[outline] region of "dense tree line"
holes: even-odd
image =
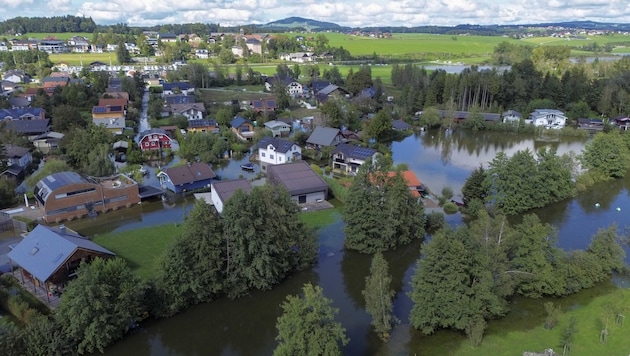
[[[450,74],[443,70],[427,71],[423,68],[410,64],[393,66],[391,78],[393,85],[401,91],[396,105],[403,116],[434,106],[443,109],[448,109],[449,102],[453,103],[452,109],[468,111],[477,106],[483,112],[502,112],[509,109],[520,111],[526,116],[532,108],[543,108],[531,104],[538,100],[545,99],[545,108],[557,109],[566,111],[571,119],[602,115],[610,117],[627,113],[630,109],[627,99],[630,95],[630,57],[624,57],[616,61],[607,62],[567,64],[563,56],[567,54],[550,51],[544,53],[534,52],[531,58],[526,58],[512,64],[511,69],[503,71],[495,70],[480,70],[475,65],[457,74]],[[552,65],[556,70],[550,71]]]
[[[48,75],[53,64],[50,60],[47,52],[36,50],[30,50],[28,51],[4,51],[0,52],[0,62],[4,62],[5,64],[4,70],[18,69],[26,71],[24,72],[31,76],[43,76]]]
[[[391,167],[391,160],[381,155],[374,161],[369,160],[361,166],[349,190],[348,196],[343,209],[343,218],[346,223],[345,232],[346,237],[345,244],[347,248],[366,253],[371,253],[391,249],[414,240],[424,238],[424,208],[422,202],[412,196],[400,171],[389,174]]]
[[[67,15],[65,16],[41,17],[17,17],[0,22],[0,33],[14,35],[18,34],[37,33],[54,33],[77,32],[91,32],[96,29],[96,25],[91,17],[84,17]]]
[[[596,232],[587,250],[567,252],[555,247],[556,233],[550,225],[541,223],[534,214],[525,216],[522,223],[511,226],[503,216],[490,217],[484,210],[479,218],[468,226],[461,226],[456,229],[448,227],[440,231],[425,245],[423,255],[413,276],[410,296],[414,303],[410,316],[411,325],[428,335],[439,329],[446,328],[464,331],[474,345],[481,343],[487,320],[503,316],[509,311],[508,298],[516,294],[532,298],[547,296],[560,297],[575,293],[610,278],[611,272],[623,270],[625,254],[615,226]]]

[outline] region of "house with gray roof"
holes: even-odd
[[[278,137],[287,136],[290,134],[291,129],[291,125],[285,122],[277,120],[273,120],[264,123],[265,128],[267,128],[271,132],[274,137]]]
[[[244,141],[252,141],[254,134],[254,126],[252,122],[246,119],[241,116],[236,116],[230,123],[231,129],[237,136],[240,139]]]
[[[293,200],[300,204],[326,200],[328,195],[328,185],[306,162],[302,161],[279,165],[273,165],[268,167],[267,177],[268,183],[280,186],[287,190]]]
[[[68,281],[76,275],[76,271],[82,261],[89,262],[96,258],[110,258],[115,257],[114,253],[97,244],[66,228],[62,225],[54,228],[42,225],[38,225],[7,254],[12,267],[21,267],[20,277],[25,286],[31,286],[34,291],[38,288],[43,290],[48,295],[52,294],[56,287],[63,288]]]
[[[399,120],[393,120],[392,123],[392,129],[398,131],[404,131],[409,130],[413,127],[407,123],[403,120],[401,119],[397,119]]]
[[[343,141],[343,137],[341,131],[336,128],[325,127],[317,126],[313,131],[309,137],[306,142],[308,147],[318,149],[324,147],[332,147],[337,145]]]
[[[513,123],[518,124],[523,119],[523,115],[521,113],[514,110],[510,110],[503,112],[501,116],[502,118],[502,122],[505,123]]]
[[[253,189],[251,183],[246,179],[239,179],[235,180],[218,181],[211,183],[211,201],[218,213],[222,213],[224,206],[227,202],[234,194],[236,191],[240,190],[245,193],[249,193]]]
[[[195,163],[179,166],[167,168],[166,170],[160,172],[156,175],[159,179],[162,186],[167,189],[177,194],[197,190],[209,188],[216,177],[215,173],[208,164],[200,162],[195,162]]]
[[[32,161],[32,156],[29,148],[11,145],[6,144],[8,145],[4,145],[5,155],[7,159],[7,163],[6,168],[1,174],[2,175],[16,180],[20,180],[24,177],[26,169]]]
[[[558,110],[552,109],[537,109],[530,113],[529,118],[524,122],[531,124],[535,126],[543,126],[549,129],[549,128],[558,129],[563,128],[566,124],[567,118],[564,112]]]
[[[32,120],[5,120],[7,129],[17,134],[17,135],[31,137],[40,135],[50,131],[50,119],[34,119]]]
[[[337,145],[331,154],[333,165],[333,169],[340,169],[342,172],[350,174],[356,174],[360,166],[368,159],[374,160],[378,154],[377,150],[370,148],[357,146],[351,144],[344,143]]]
[[[258,144],[258,158],[264,170],[268,164],[273,165],[289,163],[301,159],[301,148],[296,143],[278,138],[270,137],[263,137]]]

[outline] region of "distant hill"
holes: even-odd
[[[337,24],[329,22],[320,21],[299,17],[291,17],[271,22],[263,25],[259,25],[259,27],[274,29],[294,29],[317,30],[335,30],[337,31],[342,30],[345,28]]]

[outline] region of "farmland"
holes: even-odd
[[[72,53],[50,54],[49,58],[52,62],[56,64],[64,62],[70,65],[82,65],[80,64],[86,65],[92,62],[98,61],[109,64],[110,62],[115,65],[118,64],[117,58],[115,53],[107,52],[109,53]]]

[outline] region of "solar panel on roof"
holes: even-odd
[[[107,111],[106,107],[94,107],[93,110],[94,113],[106,113]]]
[[[122,111],[122,106],[111,106],[110,109],[110,111]]]

